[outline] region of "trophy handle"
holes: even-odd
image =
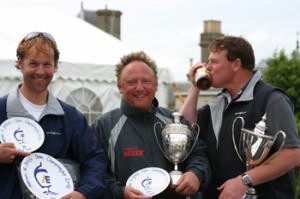
[[[154,134],[159,147],[161,151],[165,157],[165,158],[171,162],[173,161],[165,154],[163,149],[159,141],[156,130],[157,125],[160,125],[161,130],[162,128],[162,123],[160,122],[156,122],[154,125]]]
[[[198,124],[194,123],[193,123],[191,127],[191,130],[193,130],[195,126],[197,128],[196,135],[194,142],[190,150],[185,157],[181,162],[182,162],[190,155],[196,144],[197,143],[200,132],[200,128]]]
[[[232,127],[232,139],[234,147],[234,148],[239,159],[243,162],[243,158],[241,156],[237,147],[237,146],[234,134],[234,130],[235,124],[238,119],[240,119],[242,124],[241,125],[241,129],[245,128],[244,127],[244,122],[245,124],[243,117],[236,117],[233,122]],[[241,142],[241,138],[240,140],[239,144]],[[242,139],[242,136],[241,137]]]
[[[283,147],[285,143],[286,135],[284,131],[280,130],[275,134],[272,144],[273,146],[273,144],[277,139],[280,134],[282,137],[282,141],[280,146],[277,151],[273,154],[265,161],[262,163],[265,164],[267,163],[274,158],[280,151]]]
[[[274,138],[274,142],[275,142],[280,134],[282,137],[282,141],[280,146],[277,152],[276,153],[280,151],[283,147],[285,143],[286,135],[284,131],[280,130],[275,134]]]

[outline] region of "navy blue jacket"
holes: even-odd
[[[44,131],[45,135],[45,140],[42,146],[36,151],[50,155],[55,158],[61,158],[75,160],[80,164],[80,181],[78,187],[75,188],[89,199],[100,198],[104,187],[103,182],[103,178],[107,162],[105,154],[93,131],[92,131],[83,115],[73,107],[61,101],[56,99],[52,96],[48,96],[53,100],[55,106],[47,104],[48,112],[51,112],[51,107],[53,112],[51,113],[44,114],[38,122]],[[0,164],[0,198],[18,199],[23,197],[20,189],[17,170],[15,164]],[[0,124],[7,119],[7,96],[0,98]],[[28,114],[24,108],[20,111],[19,111],[17,106],[13,112],[14,116],[23,116]],[[58,107],[61,112],[57,113],[52,109]],[[17,104],[22,109],[21,104]],[[14,103],[18,102],[15,98]]]

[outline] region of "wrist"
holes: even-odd
[[[249,187],[253,187],[252,182],[252,180],[250,176],[245,173],[242,173],[241,175],[243,184],[248,186]]]
[[[200,90],[195,84],[193,84],[190,89],[192,93],[193,93],[197,95],[199,94]]]

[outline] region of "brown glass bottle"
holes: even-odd
[[[202,90],[206,90],[210,88],[212,83],[211,78],[209,72],[206,70],[207,69],[202,67],[202,68],[197,69],[195,73],[195,79],[197,87]]]

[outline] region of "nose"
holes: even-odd
[[[138,81],[136,85],[136,90],[143,90],[144,89],[143,82],[142,81]]]
[[[206,69],[209,70],[213,69],[212,68],[212,64],[211,63],[207,63],[206,65]]]
[[[41,64],[37,67],[35,72],[38,74],[45,74],[46,72],[45,73],[46,69],[42,64],[41,66]]]

